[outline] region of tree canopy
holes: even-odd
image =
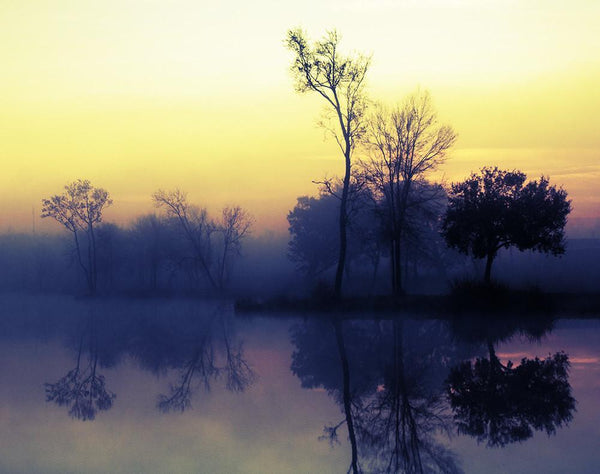
[[[486,258],[485,281],[489,283],[490,279],[492,262],[501,248],[515,247],[522,251],[531,250],[558,255],[565,253],[564,229],[571,206],[566,193],[563,189],[550,186],[548,178],[542,176],[538,181],[525,182],[527,178],[523,172],[502,170],[496,167],[483,167],[478,175],[474,173],[464,182],[452,185],[449,195],[448,207],[442,223],[442,233],[448,245],[465,254],[470,254],[477,258]]]
[[[112,204],[109,194],[105,189],[93,187],[89,180],[80,179],[65,186],[65,193],[42,200],[42,218],[51,217],[60,223],[73,233],[77,260],[85,275],[90,293],[95,293],[97,284],[97,268],[96,239],[94,231],[95,225],[101,223],[103,210]],[[87,243],[87,263],[83,259],[79,233],[84,232]]]

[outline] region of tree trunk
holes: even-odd
[[[339,224],[340,242],[338,262],[335,279],[334,294],[336,299],[341,299],[342,293],[342,288],[343,276],[345,264],[347,248],[347,211],[346,213],[350,181],[351,166],[350,155],[350,146],[347,140],[345,156],[345,174],[343,182],[343,186],[340,207]]]
[[[394,263],[393,261],[395,278],[393,292],[394,296],[398,296],[402,294],[402,280],[401,249],[401,241],[400,236],[398,231],[393,243],[394,247]]]
[[[486,285],[490,285],[491,281],[491,269],[493,261],[495,257],[495,253],[488,253],[486,261],[486,265],[484,277],[484,281]]]

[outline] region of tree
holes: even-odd
[[[186,193],[179,190],[169,191],[158,190],[152,196],[156,206],[167,210],[168,215],[176,220],[186,239],[192,248],[195,262],[199,264],[203,274],[213,289],[221,290],[225,288],[231,269],[233,255],[239,255],[243,238],[249,234],[253,220],[251,216],[239,206],[224,207],[219,220],[210,219],[206,209],[193,206],[188,202]]]
[[[423,182],[427,172],[434,169],[445,160],[447,151],[455,142],[456,134],[451,127],[438,124],[429,93],[416,92],[407,97],[403,104],[390,111],[380,106],[369,120],[364,138],[364,142],[369,154],[369,159],[361,163],[364,176],[378,202],[379,214],[388,237],[392,267],[392,288],[394,294],[399,294],[403,291],[402,278],[401,253],[407,230],[410,210],[431,201],[440,200],[439,188],[434,186],[420,186],[418,192],[414,193],[417,182]]]
[[[526,175],[519,171],[509,171],[484,166],[479,175],[473,173],[465,182],[451,185],[448,207],[442,223],[442,233],[448,245],[467,255],[471,254],[476,258],[487,258],[484,279],[486,283],[490,283],[492,262],[501,248],[516,247],[521,251],[531,250],[558,255],[565,253],[564,229],[571,206],[565,190],[549,185],[548,179],[542,176],[539,181],[532,181],[526,184]]]
[[[287,33],[287,47],[296,55],[291,69],[294,76],[297,91],[303,93],[311,91],[319,94],[327,103],[329,110],[333,111],[335,127],[327,127],[334,137],[344,157],[345,169],[339,212],[339,251],[334,290],[337,298],[341,297],[342,284],[347,248],[347,204],[351,175],[352,155],[356,145],[364,130],[363,120],[366,108],[366,98],[364,92],[364,81],[371,59],[361,56],[347,57],[340,54],[338,50],[339,36],[336,31],[330,31],[320,40],[309,46],[303,30],[293,29]]]
[[[335,178],[320,183],[319,196],[299,196],[295,208],[289,212],[287,218],[289,225],[290,238],[288,256],[296,264],[298,269],[311,280],[329,270],[337,261],[336,251],[339,244],[339,236],[336,232],[336,221],[343,184]],[[365,256],[376,271],[380,252],[377,221],[372,210],[371,199],[366,188],[353,177],[348,194],[346,215],[348,219],[346,262],[346,275],[352,261]],[[369,264],[360,266],[365,268]]]
[[[212,288],[217,289],[219,285],[213,274],[210,243],[211,235],[214,230],[212,225],[208,218],[206,209],[192,206],[188,202],[186,193],[177,189],[172,191],[167,191],[159,190],[152,195],[152,197],[156,207],[165,208],[169,216],[176,219],[187,240],[192,247],[195,261],[199,263],[203,273]]]
[[[246,211],[239,206],[235,206],[229,207],[227,206],[222,209],[220,219],[214,223],[215,230],[220,237],[220,251],[217,260],[217,278],[220,289],[226,285],[231,272],[232,260],[235,256],[239,256],[241,252],[241,245],[244,238],[250,233],[253,222],[252,216]]]
[[[95,225],[101,223],[103,210],[112,204],[109,194],[105,189],[93,187],[89,180],[79,180],[65,186],[65,193],[42,200],[42,218],[51,217],[63,225],[73,234],[77,261],[85,275],[89,292],[95,293],[97,285],[97,263]],[[81,232],[85,237],[87,248],[87,258],[83,258],[80,238]]]

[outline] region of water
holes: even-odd
[[[285,315],[235,316],[229,304],[207,304],[193,300],[90,301],[59,297],[1,297],[0,333],[0,471],[10,473],[106,473],[148,473],[345,472],[354,465],[363,472],[404,472],[529,473],[600,472],[600,324],[598,320],[554,320],[546,316],[533,321],[506,317],[494,322],[484,315],[461,321],[356,318],[339,323]],[[354,443],[349,442],[349,425],[354,433]]]

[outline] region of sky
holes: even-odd
[[[334,28],[342,35],[341,50],[372,55],[366,90],[372,99],[393,106],[418,87],[429,90],[441,122],[453,126],[459,137],[445,164],[430,177],[449,183],[459,181],[486,164],[525,171],[529,177],[550,176],[550,182],[564,187],[573,201],[573,219],[600,218],[600,33],[600,2],[593,0],[315,0],[292,2],[270,0],[211,2],[198,0],[0,1],[0,230],[57,230],[57,224],[40,220],[41,199],[61,192],[65,183],[84,178],[109,191],[115,203],[105,212],[106,220],[124,224],[141,214],[155,211],[150,196],[157,189],[183,189],[192,201],[216,213],[223,205],[240,204],[256,217],[255,232],[286,229],[286,216],[300,195],[317,193],[313,180],[344,173],[339,148],[317,125],[325,104],[316,95],[295,93],[289,67],[293,57],[284,44],[287,29],[301,26],[313,40]]]

